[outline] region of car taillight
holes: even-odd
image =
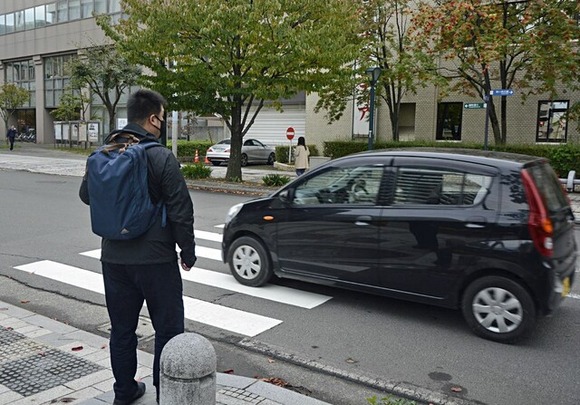
[[[207,151],[210,152],[214,152],[213,148],[210,147],[210,149],[209,147]]]
[[[538,189],[531,175],[526,170],[522,170],[522,177],[524,188],[530,210],[528,222],[528,228],[534,245],[541,255],[547,257],[551,257],[553,253],[553,225],[547,211],[546,207]]]

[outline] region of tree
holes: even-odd
[[[416,93],[417,83],[425,83],[425,73],[429,68],[432,59],[428,58],[412,42],[408,31],[411,23],[411,13],[409,9],[413,0],[370,0],[365,3],[362,16],[366,30],[372,42],[365,58],[365,66],[371,67],[377,66],[382,69],[377,91],[378,96],[385,101],[388,108],[391,125],[393,140],[399,141],[399,118],[401,101],[408,93]]]
[[[71,88],[66,88],[62,96],[61,96],[58,108],[52,111],[51,114],[57,120],[63,121],[84,120],[86,112],[89,106],[90,100],[80,92],[74,92]]]
[[[16,110],[24,104],[29,98],[29,92],[25,89],[12,83],[6,83],[0,86],[0,115],[4,122],[6,130],[8,129],[8,122]]]
[[[72,58],[68,65],[71,77],[71,87],[81,89],[88,86],[92,95],[96,95],[100,99],[107,110],[109,119],[109,130],[115,130],[116,108],[124,92],[131,86],[137,84],[141,71],[138,66],[130,64],[123,56],[119,54],[113,45],[95,45],[88,48],[83,49],[77,58]]]
[[[493,88],[512,89],[518,91],[523,99],[530,94],[548,93],[552,96],[556,95],[558,82],[577,75],[579,63],[576,44],[573,40],[579,37],[579,28],[575,16],[576,0],[542,0],[489,2],[481,0],[460,1],[454,0],[444,0],[435,4],[422,3],[414,15],[414,35],[418,42],[435,57],[440,57],[442,62],[436,76],[449,84],[448,90],[488,99],[491,126],[496,144],[505,144],[507,140],[507,99],[502,96],[499,102],[501,122],[497,115],[494,97],[488,95]]]
[[[280,99],[290,97],[301,91],[316,92],[321,95],[320,107],[326,108],[329,119],[339,117],[347,100],[336,96],[352,92],[353,82],[352,64],[361,48],[360,24],[356,2],[348,0],[234,0],[225,2],[212,0],[164,0],[162,7],[158,1],[124,0],[123,7],[128,17],[114,25],[101,18],[99,24],[131,62],[145,65],[150,72],[148,84],[166,96],[172,108],[193,111],[198,115],[217,114],[222,117],[231,133],[232,143],[226,178],[231,181],[240,181],[242,177],[240,161],[242,141],[266,102],[270,100],[275,108],[281,109]]]

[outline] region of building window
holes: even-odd
[[[76,20],[81,18],[81,15],[80,0],[69,0],[69,16],[68,14],[69,21]]]
[[[6,33],[13,33],[14,31],[14,24],[15,26],[14,17],[14,13],[9,13],[5,15],[6,20],[5,21]]]
[[[46,4],[46,25],[53,24],[56,22],[56,3]]]
[[[64,22],[68,21],[68,0],[59,0],[57,3],[57,22]]]
[[[21,11],[17,11],[14,13],[15,23],[15,30],[16,32],[24,30],[25,26],[24,18],[25,14],[24,15],[24,10],[19,10]]]
[[[26,30],[30,30],[35,28],[35,9],[33,8],[29,8],[24,11],[25,24],[25,28]]]
[[[106,1],[108,0],[95,0],[94,3],[94,10],[96,14],[105,14],[107,11],[107,6]]]
[[[537,125],[536,142],[558,142],[565,143],[567,140],[567,114],[569,106],[569,100],[558,100],[556,101],[538,101],[538,108]]]
[[[92,14],[94,10],[94,5],[93,0],[82,0],[81,3],[81,18],[88,18],[92,17]]]
[[[44,5],[40,6],[38,6],[34,9],[35,19],[35,27],[42,27],[46,25],[46,9]]]
[[[437,125],[436,140],[449,140],[460,141],[461,139],[462,115],[463,103],[438,103],[437,120]]]
[[[5,64],[5,78],[7,83],[13,83],[25,89],[29,92],[29,100],[22,107],[35,107],[35,98],[36,94],[35,87],[35,68],[33,60],[23,60],[25,61],[10,62]]]
[[[65,89],[70,81],[70,77],[66,67],[68,61],[71,59],[72,55],[62,55],[60,56],[50,57],[45,59],[44,63],[45,85],[45,106],[48,108],[57,108],[60,103],[60,99]]]

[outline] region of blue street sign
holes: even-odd
[[[495,89],[490,91],[490,95],[495,96],[510,96],[514,94],[514,93],[513,89]]]

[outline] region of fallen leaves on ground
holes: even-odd
[[[77,347],[72,347],[71,350],[77,352],[75,351],[79,351],[83,350],[83,346],[75,346]]]
[[[30,301],[28,300],[21,300],[20,303],[25,304],[30,303]]]
[[[269,363],[273,363],[276,361],[272,358],[268,358],[267,360]]]
[[[451,390],[453,392],[462,392],[462,388],[458,387],[452,387]]]
[[[234,370],[232,369],[226,369],[228,370],[224,370],[223,373],[228,374],[233,374],[234,372]]]
[[[280,378],[276,377],[264,377],[266,378],[261,378],[260,381],[267,382],[274,385],[281,387],[288,387],[289,385],[287,382]]]

